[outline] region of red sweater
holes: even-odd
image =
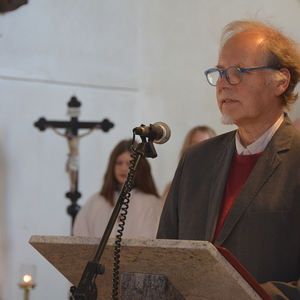
[[[252,155],[240,155],[236,153],[234,154],[228,176],[225,191],[220,209],[219,216],[213,239],[213,244],[215,242],[223,226],[229,212],[234,202],[244,185],[247,179],[255,165],[262,153],[262,152]]]

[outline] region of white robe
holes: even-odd
[[[161,211],[160,204],[160,199],[153,195],[146,194],[134,188],[131,193],[128,213],[126,217],[125,225],[122,237],[127,238],[146,238],[155,239],[156,235]],[[80,236],[101,237],[103,234],[113,211],[113,207],[98,193],[90,197],[80,210],[77,215],[74,223],[73,232],[75,236]],[[116,237],[119,223],[119,218],[118,218],[110,236],[111,237]],[[118,201],[119,193],[116,192],[114,196],[115,202]]]

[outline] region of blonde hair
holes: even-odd
[[[257,32],[263,35],[264,39],[262,43],[263,48],[262,50],[266,52],[265,61],[266,65],[278,67],[278,69],[287,68],[291,75],[290,82],[287,89],[281,96],[283,106],[287,108],[297,100],[298,94],[293,91],[300,80],[300,54],[299,45],[294,41],[285,35],[276,28],[271,25],[258,21],[247,20],[243,21],[240,21],[234,21],[225,26],[222,32],[220,46],[221,44],[221,49],[229,39],[237,34],[249,31]]]
[[[206,125],[202,126],[197,126],[192,128],[187,134],[183,143],[180,153],[180,157],[182,156],[184,152],[187,148],[187,147],[191,145],[191,141],[194,134],[199,131],[208,134],[208,135],[210,138],[216,136],[216,132],[211,128],[209,126],[205,126]]]

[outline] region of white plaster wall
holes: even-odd
[[[215,102],[214,89],[207,84],[203,71],[216,64],[220,30],[225,24],[234,19],[257,15],[269,20],[285,30],[300,42],[299,29],[300,0],[251,1],[241,0],[197,0],[112,0],[108,1],[92,0],[29,0],[28,4],[15,11],[0,15],[0,105],[0,300],[20,299],[23,293],[18,287],[20,264],[31,263],[37,266],[37,286],[31,294],[31,299],[58,300],[68,299],[69,282],[27,243],[31,235],[70,235],[70,218],[65,211],[70,202],[64,195],[69,189],[68,177],[64,169],[68,151],[66,140],[48,129],[42,133],[32,125],[42,116],[50,120],[67,120],[66,104],[74,94],[82,103],[80,121],[101,121],[106,117],[116,124],[110,132],[96,131],[81,140],[79,189],[83,195],[78,204],[83,204],[89,196],[100,188],[110,151],[120,139],[131,137],[132,128],[143,123],[147,125],[159,121],[167,123],[172,129],[171,139],[165,145],[157,145],[158,158],[150,161],[153,168],[153,173],[160,192],[171,179],[177,164],[180,148],[186,132],[195,125],[207,124],[215,129],[219,134],[234,128],[221,125],[219,121],[220,116]],[[291,115],[294,120],[300,113],[300,106],[296,104]]]
[[[290,0],[284,2],[275,0],[263,1],[231,0],[223,1],[219,0],[205,1],[196,0],[180,1],[167,0],[161,1],[142,1],[140,12],[141,75],[140,79],[141,83],[140,92],[144,107],[152,110],[142,109],[142,116],[146,123],[156,119],[163,120],[172,128],[173,135],[169,142],[161,147],[160,158],[153,161],[154,168],[160,170],[156,173],[156,178],[160,177],[164,179],[172,176],[178,159],[179,149],[187,131],[194,126],[206,124],[215,129],[218,134],[234,129],[236,127],[220,125],[220,114],[217,107],[215,97],[215,89],[208,84],[204,75],[205,70],[216,65],[219,47],[219,40],[221,28],[231,21],[236,19],[256,16],[267,20],[283,29],[292,37],[300,41],[299,24],[300,1]],[[295,118],[299,113],[299,104],[296,104],[290,117]],[[162,161],[165,168],[160,167]]]

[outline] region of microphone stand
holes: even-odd
[[[151,157],[153,158],[157,156],[153,143],[153,139],[148,138],[148,143],[145,137],[141,137],[142,141],[137,147],[134,151],[136,155],[132,161],[132,166],[129,172],[126,180],[123,186],[118,199],[99,245],[92,261],[88,261],[85,268],[77,288],[73,285],[70,289],[74,300],[96,300],[98,294],[97,287],[95,281],[98,274],[104,274],[105,270],[105,266],[99,263],[113,228],[123,204],[126,196],[131,190],[131,183],[133,179],[137,165],[142,157]],[[134,143],[134,136],[133,141]]]

